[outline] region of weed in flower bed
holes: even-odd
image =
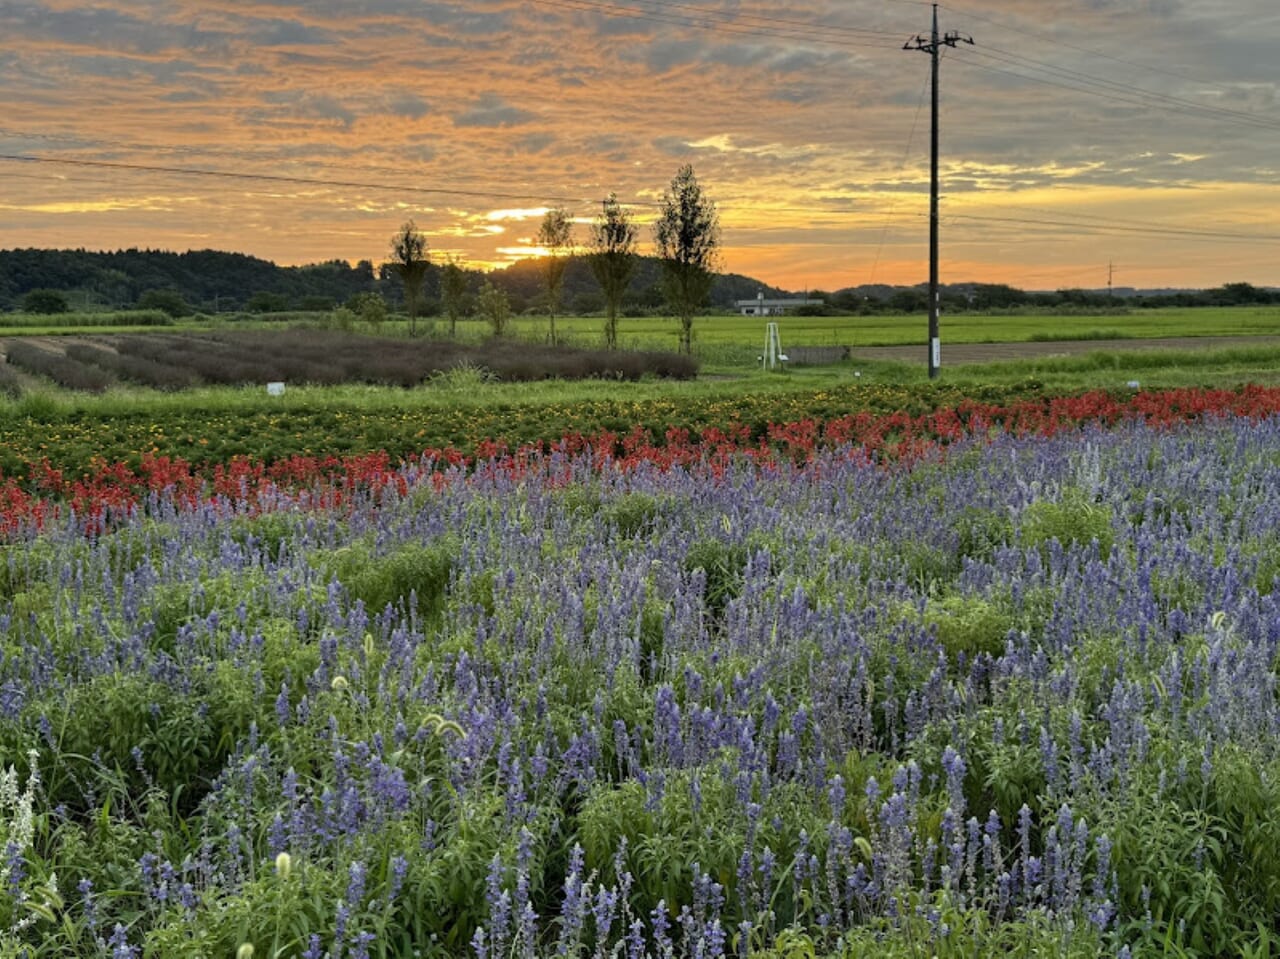
[[[32,955],[229,955],[248,942],[258,955],[509,956],[956,955],[1236,954],[1277,945],[1270,930],[1280,902],[1278,611],[1272,563],[1280,488],[1280,419],[1223,416],[1181,425],[1120,424],[965,439],[889,467],[837,446],[804,459],[700,456],[666,466],[596,447],[482,460],[470,469],[372,464],[336,499],[314,483],[300,495],[224,473],[216,497],[176,484],[141,499],[86,538],[83,517],[62,514],[4,547],[0,560],[0,827],[6,841],[0,926]]]

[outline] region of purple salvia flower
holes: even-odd
[[[627,959],[646,959],[645,948],[644,925],[641,919],[635,918],[628,928],[626,952]]]
[[[671,926],[669,914],[665,900],[660,900],[650,915],[653,932],[654,942],[660,957],[668,957],[673,955],[673,946],[670,934]]]
[[[618,902],[618,896],[613,890],[600,888],[597,892],[591,909],[597,941],[602,943],[608,941]]]
[[[387,903],[392,903],[398,897],[409,869],[410,862],[404,855],[396,854],[391,858],[391,874],[387,894]]]
[[[833,820],[838,821],[841,817],[846,795],[843,778],[837,774],[832,777],[828,790],[828,800],[830,805]]]
[[[349,880],[344,897],[346,902],[353,907],[357,906],[363,901],[367,876],[367,868],[362,861],[357,860],[352,862],[349,867]]]
[[[949,745],[944,749],[941,761],[942,768],[946,778],[946,787],[951,807],[958,816],[962,816],[965,810],[964,787],[964,780],[966,772],[966,764],[958,752]]]
[[[123,925],[117,923],[107,944],[111,947],[111,959],[136,959],[139,950],[129,944],[127,931]]]

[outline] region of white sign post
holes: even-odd
[[[778,325],[776,322],[768,322],[766,332],[766,344],[763,362],[764,369],[775,370],[786,358],[781,349]]]

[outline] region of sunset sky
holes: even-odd
[[[283,264],[387,258],[391,234],[409,217],[427,234],[435,260],[453,253],[474,266],[497,266],[529,255],[543,210],[561,204],[579,219],[578,239],[610,190],[632,208],[647,250],[654,207],[678,166],[690,162],[722,215],[724,268],[794,290],[927,279],[929,111],[927,54],[902,50],[906,40],[929,30],[931,5],[910,0],[536,0],[264,2],[260,0],[0,0],[0,247],[219,249],[251,253]],[[942,280],[1004,282],[1030,289],[1105,286],[1112,266],[1116,286],[1199,287],[1238,281],[1280,286],[1280,5],[1273,0],[970,0],[940,7],[940,27],[974,37],[942,58]]]

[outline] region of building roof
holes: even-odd
[[[736,300],[734,305],[739,307],[750,306],[781,307],[792,307],[804,305],[822,305],[825,300],[810,298],[768,299],[755,298],[749,299]]]

